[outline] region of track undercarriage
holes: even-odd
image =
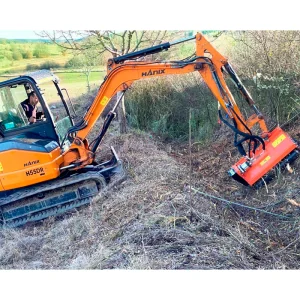
[[[16,190],[7,195],[7,194],[0,195],[0,223],[4,227],[17,227],[25,224],[29,222],[38,221],[48,217],[60,215],[73,209],[89,203],[91,199],[105,189],[108,183],[112,180],[115,175],[124,176],[122,164],[113,148],[111,148],[113,155],[112,159],[99,165],[89,166],[81,170],[80,173],[69,174],[55,180]]]

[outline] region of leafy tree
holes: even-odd
[[[38,43],[35,47],[33,53],[33,55],[37,58],[46,58],[50,56],[49,48],[48,48],[46,44],[42,43]]]
[[[77,55],[75,56],[73,56],[70,60],[69,59],[65,65],[65,68],[72,69],[77,69],[81,67],[82,66],[82,62],[80,57]]]
[[[12,41],[10,41],[10,49],[12,52],[16,50],[17,49],[16,44]]]
[[[99,65],[99,56],[97,52],[94,52],[96,51],[92,49],[88,49],[78,55],[74,56],[72,59],[67,62],[66,67],[79,70],[84,74],[86,79],[88,92],[92,91],[91,90],[90,83],[90,75],[94,68],[98,65]]]
[[[23,59],[22,53],[18,50],[14,50],[12,54],[13,60],[19,60]]]
[[[11,51],[3,51],[2,53],[4,57],[5,57],[9,60],[13,60],[13,56]]]

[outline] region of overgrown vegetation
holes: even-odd
[[[231,55],[229,61],[240,76],[242,81],[252,96],[258,107],[266,118],[269,127],[285,123],[298,114],[300,108],[299,77],[299,64],[300,50],[298,38],[300,32],[286,32],[282,31],[268,32],[246,32],[238,33],[234,32],[224,33],[221,37],[223,43],[222,48]],[[217,105],[209,90],[202,84],[201,80],[196,79],[197,75],[164,78],[135,84],[136,89],[129,92],[126,104],[129,124],[141,130],[148,130],[169,138],[187,138],[188,130],[188,123],[192,122],[193,138],[199,141],[208,138],[217,126]],[[244,115],[248,117],[253,113],[233,84],[227,80],[229,86]],[[190,45],[179,48],[179,53],[184,53],[187,57],[186,49],[190,50]],[[192,109],[192,120],[189,120],[188,109]]]
[[[199,148],[194,147],[192,155],[188,156],[186,144],[177,145],[161,143],[147,134],[132,131],[125,135],[118,135],[116,128],[110,128],[101,149],[101,155],[109,151],[109,145],[113,145],[123,160],[127,175],[127,179],[94,198],[91,206],[82,208],[77,212],[21,228],[0,230],[0,269],[138,269],[143,270],[158,269],[184,269],[188,270],[223,269],[299,269],[299,209],[296,205],[299,192],[299,160],[296,165],[294,174],[286,173],[272,183],[269,188],[258,191],[242,186],[228,177],[226,171],[231,164],[237,160],[238,154],[224,133],[224,127],[217,131],[214,142]],[[227,199],[252,206],[263,207],[270,212],[291,217],[288,220],[221,203],[211,198],[211,196]],[[195,193],[190,187],[195,188],[205,194]],[[188,166],[192,162],[192,170]]]
[[[143,130],[150,131],[165,138],[178,139],[186,140],[188,136],[189,121],[192,125],[194,138],[200,140],[204,140],[211,136],[214,130],[217,126],[217,102],[213,97],[211,93],[201,80],[195,73],[182,76],[171,76],[167,78],[147,80],[136,83],[131,90],[127,93],[126,109],[130,126]],[[192,119],[189,120],[190,109],[192,112]]]

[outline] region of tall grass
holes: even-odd
[[[256,105],[264,116],[268,126],[271,127],[284,124],[300,113],[300,90],[297,85],[297,81],[294,77],[277,75],[279,76],[269,77],[265,76],[260,78],[247,78],[242,80],[244,84],[254,100]],[[232,84],[228,83],[234,93],[233,94],[238,103],[241,110],[245,117],[248,117],[254,112],[249,110],[249,106],[242,98],[240,93],[234,88]]]
[[[165,138],[187,140],[188,136],[189,116],[189,110],[192,109],[191,120],[192,138],[198,141],[204,141],[211,137],[218,126],[217,102],[213,95],[197,73],[183,75],[176,75],[163,78],[149,79],[135,83],[133,87],[126,96],[125,104],[129,125],[140,130],[144,130],[152,132]],[[300,110],[300,100],[299,89],[295,82],[295,78],[281,77],[274,77],[272,78],[260,78],[259,81],[248,78],[242,80],[244,84],[251,94],[257,106],[265,117],[267,124],[270,129],[276,125],[281,125],[287,122],[297,114]],[[254,113],[231,82],[227,80],[227,83],[243,114],[247,118]]]
[[[196,74],[188,74],[179,76],[175,75],[170,77],[148,80],[135,83],[133,88],[126,96],[125,104],[129,125],[141,130],[150,131],[165,138],[178,139],[186,140],[188,138],[189,118],[189,110],[192,109],[192,117],[191,121],[193,139],[207,139],[213,132],[217,124],[217,103],[208,89]]]

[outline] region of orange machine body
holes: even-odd
[[[16,149],[0,152],[0,191],[10,190],[50,180],[58,177],[60,173],[59,167],[63,162],[63,158],[60,154],[61,149],[58,146],[57,148],[48,153],[49,152],[39,152]]]
[[[261,144],[255,152],[255,156],[251,159],[249,161],[247,157],[242,157],[237,163],[232,166],[232,169],[247,183],[251,186],[253,185],[288,155],[297,148],[297,144],[293,141],[289,135],[280,128],[276,127],[269,135],[265,142],[265,149],[264,151]]]

